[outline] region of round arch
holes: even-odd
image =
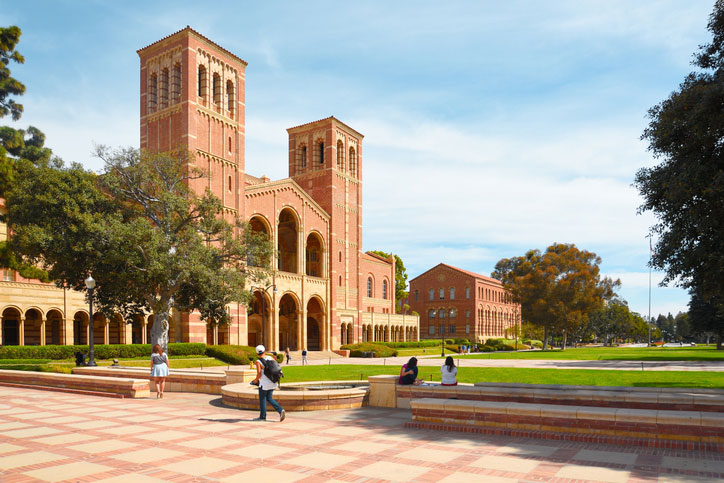
[[[65,326],[63,312],[57,308],[52,308],[47,311],[46,320],[45,343],[47,345],[60,345],[61,343],[65,343]]]
[[[325,277],[325,266],[324,262],[326,258],[326,249],[323,236],[318,231],[314,230],[307,235],[305,242],[305,271],[306,275],[318,277]]]
[[[1,341],[3,346],[10,345],[20,345],[20,327],[21,315],[22,313],[19,307],[13,306],[7,306],[2,310],[1,331],[2,339]]]
[[[84,345],[88,343],[87,331],[89,316],[87,312],[83,310],[79,310],[74,313],[73,320],[73,345]]]
[[[282,209],[279,214],[277,229],[277,243],[278,261],[277,266],[278,270],[291,273],[299,273],[299,264],[298,255],[300,218],[292,207],[287,206]]]
[[[26,309],[24,316],[24,321],[22,324],[23,336],[21,339],[22,345],[41,345],[42,333],[44,328],[43,323],[43,313],[41,309],[34,307]]]
[[[285,291],[279,299],[279,319],[278,331],[279,349],[284,351],[287,347],[292,351],[300,350],[299,336],[301,319],[301,302],[296,293],[289,291]]]
[[[270,330],[272,307],[273,302],[269,294],[260,289],[255,289],[252,294],[252,299],[247,310],[247,342],[251,347],[261,344],[269,347],[268,343]],[[264,323],[266,330],[262,331],[262,322]],[[264,312],[262,317],[262,307]],[[262,304],[262,296],[264,302]],[[264,336],[262,340],[262,333]]]
[[[366,277],[365,296],[369,298],[374,298],[375,292],[375,278],[373,274],[372,273],[368,273]]]
[[[325,326],[326,321],[324,303],[318,296],[312,296],[307,302],[306,306],[307,310],[306,331],[306,346],[308,350],[325,350],[326,346],[324,342],[326,339]]]

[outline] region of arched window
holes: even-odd
[[[148,105],[150,111],[154,111],[157,106],[157,76],[155,73],[150,76],[149,88]]]
[[[230,117],[234,118],[234,107],[235,103],[234,94],[234,85],[232,81],[228,80],[226,84],[226,93],[227,109],[230,113]]]
[[[340,264],[342,261],[342,251],[339,251],[338,253],[339,259]]]
[[[221,105],[222,98],[221,85],[221,81],[220,77],[218,73],[214,73],[213,76],[212,90],[213,94],[213,102],[218,105]]]
[[[228,191],[231,192],[232,190],[232,177],[230,174],[228,177]]]
[[[387,291],[388,285],[386,280],[383,280],[382,287],[382,297],[383,299],[387,299]]]
[[[181,91],[181,67],[180,63],[175,63],[173,69],[172,85],[171,96],[171,102],[176,103],[180,101]]]
[[[442,300],[444,299],[444,295],[445,291],[444,288],[440,288],[439,291],[439,299]]]
[[[454,287],[450,287],[449,291],[450,293],[450,300],[454,300],[455,298],[455,289]]]
[[[451,318],[455,318],[457,313],[456,309],[453,308],[449,310],[449,317]]]
[[[228,138],[228,151],[230,155],[232,152],[232,139],[230,135]]]
[[[341,288],[342,284],[342,277],[340,274],[339,279],[339,283],[338,283]]]
[[[440,319],[444,319],[446,314],[446,310],[444,309],[439,309],[438,314],[438,315]]]
[[[415,290],[415,300],[416,302],[419,301],[419,291],[417,290]]]
[[[349,149],[349,174],[354,177],[356,177],[356,164],[357,164],[355,148],[351,147]]]
[[[169,72],[168,68],[164,68],[161,73],[160,92],[160,100],[161,108],[166,108],[169,104]]]
[[[436,317],[436,313],[435,309],[430,309],[428,313],[428,317],[431,319],[434,319]]]
[[[201,97],[206,98],[207,94],[207,73],[205,65],[199,65],[198,68],[198,80],[197,78],[198,96]]]
[[[470,289],[471,288],[467,287],[465,289],[465,295],[466,299],[469,299],[470,297]]]
[[[344,148],[343,142],[340,139],[337,143],[337,167],[338,171],[344,172],[345,169]]]
[[[323,140],[319,139],[318,139],[316,143],[314,157],[315,164],[319,165],[323,165],[324,163],[324,144]]]
[[[429,300],[434,300],[434,289],[429,289]]]
[[[372,297],[373,293],[373,284],[372,279],[370,276],[367,281],[367,297],[370,298]]]

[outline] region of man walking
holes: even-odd
[[[302,353],[302,364],[304,365],[308,365],[307,355],[307,351],[306,348],[303,348]]]
[[[255,362],[257,372],[255,380],[251,384],[258,384],[259,400],[260,413],[259,417],[253,420],[266,421],[267,401],[279,413],[280,417],[279,422],[284,421],[285,417],[285,411],[273,398],[273,391],[277,388],[277,384],[267,377],[264,373],[264,367],[265,361],[273,361],[272,357],[266,354],[265,346],[259,344],[255,349],[259,357]]]

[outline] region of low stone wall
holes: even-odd
[[[724,412],[724,391],[707,389],[654,388],[585,386],[478,383],[474,385],[442,386],[436,384],[417,386],[400,386],[396,388],[397,407],[406,408],[412,399],[429,398],[438,398],[483,401],[515,402],[537,404],[575,405],[581,406],[644,409]]]
[[[180,371],[172,369],[166,379],[165,391],[172,392],[185,392],[215,394],[221,394],[221,388],[227,384],[227,377],[224,373],[193,371]],[[128,378],[127,377],[149,379],[151,390],[155,391],[155,384],[152,383],[150,377],[150,369],[122,367],[100,366],[98,367],[77,367],[72,370],[74,374],[92,375],[109,377]],[[243,370],[238,372],[247,372]]]
[[[357,408],[367,405],[368,397],[368,386],[345,389],[313,390],[275,390],[273,394],[274,399],[287,411],[302,411]],[[247,383],[228,384],[222,388],[222,402],[226,405],[243,409],[259,409],[258,387]],[[312,383],[285,383],[282,387],[301,387]],[[332,381],[336,384],[342,385],[346,384],[359,384],[359,381]],[[270,405],[269,410],[273,411]]]
[[[599,442],[690,449],[724,450],[724,414],[711,412],[658,410],[542,404],[424,398],[411,401],[413,422],[408,427],[443,429],[492,434]]]
[[[105,395],[134,398],[150,397],[149,384],[147,380],[130,377],[117,378],[113,377],[104,377],[97,375],[84,375],[53,373],[47,373],[27,371],[0,370],[0,384],[13,386],[32,387],[90,394]]]

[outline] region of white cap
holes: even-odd
[[[265,347],[262,345],[258,345],[257,347],[256,345],[256,350],[257,354],[261,354],[265,352]]]

